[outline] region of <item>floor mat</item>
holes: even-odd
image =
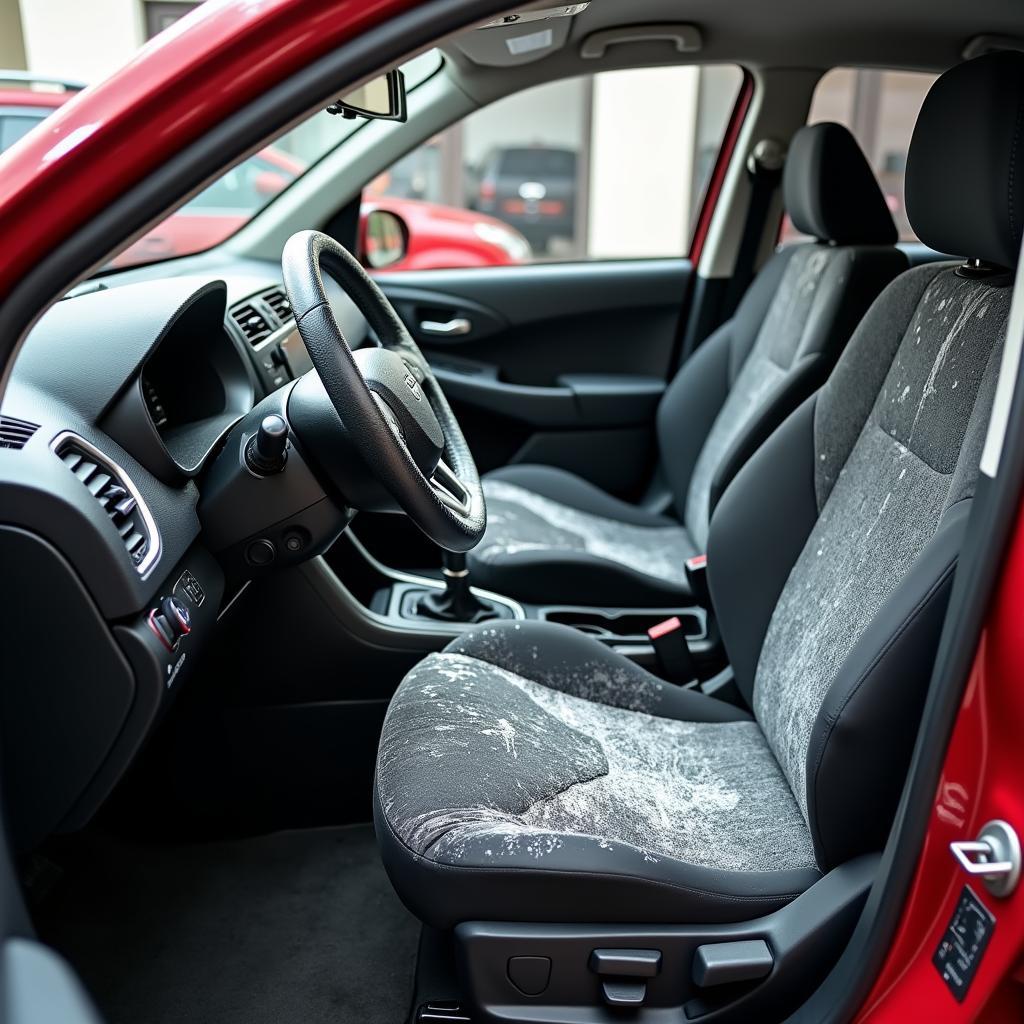
[[[411,1000],[419,926],[392,892],[380,862],[370,826],[283,832],[245,840],[178,846],[143,846],[94,837],[76,846],[65,877],[36,916],[40,935],[71,961],[110,1024],[310,1024],[345,1022],[401,1024]]]

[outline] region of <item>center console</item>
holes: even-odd
[[[450,584],[441,574],[409,572],[390,568],[375,558],[349,529],[318,564],[310,563],[320,593],[331,594],[336,613],[369,642],[404,649],[437,650],[481,621],[508,620],[531,620],[557,623],[584,632],[658,675],[665,675],[664,658],[660,658],[648,631],[669,620],[678,619],[678,630],[684,635],[699,680],[712,679],[726,663],[713,617],[702,606],[645,608],[532,604],[475,587],[468,588],[493,614],[472,622],[447,621],[424,613],[424,607],[436,602]]]

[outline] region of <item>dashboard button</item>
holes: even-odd
[[[275,560],[277,552],[275,546],[270,540],[264,538],[252,542],[247,548],[245,555],[247,561],[252,565],[260,567],[267,566]]]

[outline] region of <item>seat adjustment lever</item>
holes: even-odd
[[[695,952],[692,970],[693,981],[698,987],[706,988],[724,984],[756,980],[766,977],[772,970],[774,963],[772,952],[764,940],[757,939],[700,945]]]
[[[609,1006],[626,1007],[642,1006],[646,998],[646,981],[641,979],[655,977],[660,970],[661,954],[660,950],[642,949],[596,949],[591,952],[589,963],[590,970],[602,977],[602,990],[605,1001]]]

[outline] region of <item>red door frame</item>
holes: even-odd
[[[110,79],[78,95],[0,158],[0,239],[0,296],[2,300],[36,265],[118,197],[144,180],[163,162],[270,89],[347,41],[415,6],[414,0],[230,0],[204,5],[158,37]],[[893,947],[859,1020],[973,1019],[986,1007],[995,1020],[1015,998],[1004,983],[1019,958],[1024,927],[1024,895],[998,902],[976,887],[999,921],[965,1004],[957,1006],[930,961],[963,880],[947,850],[950,839],[972,837],[982,822],[994,816],[1024,823],[1024,798],[1018,754],[1024,723],[1024,688],[1015,684],[1024,661],[1024,526],[1019,524],[952,739],[918,873]],[[0,358],[8,357],[15,339],[0,337]],[[693,241],[697,255],[706,232],[706,222]],[[707,202],[700,221],[710,216]]]
[[[1003,818],[1019,830],[1024,828],[1024,769],[1024,627],[1024,519],[1018,518],[947,751],[914,881],[894,941],[874,986],[857,1018],[858,1022],[956,1021],[960,1020],[1017,1021],[1024,1019],[1024,985],[1014,980],[1024,951],[1024,885],[1007,899],[993,898],[979,881],[970,880],[971,888],[996,918],[993,933],[962,1005],[956,1002],[932,962],[964,885],[970,882],[950,854],[951,841],[975,838],[986,821]]]

